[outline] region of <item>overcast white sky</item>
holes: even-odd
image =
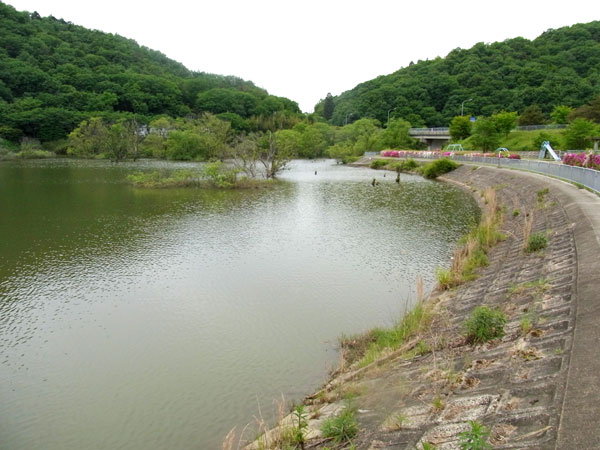
[[[312,0],[292,1],[284,0],[138,1],[116,0],[89,1],[77,0],[5,0],[19,10],[36,11],[43,16],[51,15],[90,28],[118,34],[136,40],[139,44],[158,50],[192,70],[237,76],[251,81],[275,95],[284,96],[298,102],[303,111],[312,112],[315,104],[329,92],[336,95],[378,75],[389,74],[414,61],[444,56],[457,47],[469,48],[479,41],[489,43],[519,36],[532,39],[548,29],[600,19],[600,2],[596,0],[501,0],[491,1],[435,0],[429,1],[375,0]]]

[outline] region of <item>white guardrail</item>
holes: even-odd
[[[400,156],[403,158],[414,158],[437,159],[446,157],[457,161],[471,163],[490,165],[534,172],[555,177],[580,184],[600,194],[600,171],[596,170],[563,164],[559,162],[548,162],[540,160],[518,159],[514,159],[491,157],[452,155],[450,156],[432,152],[419,152],[418,156],[414,153],[411,155]]]

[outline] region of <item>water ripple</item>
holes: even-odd
[[[330,161],[296,162],[283,176],[286,183],[274,190],[243,192],[177,190],[137,191],[122,181],[131,170],[173,167],[169,162],[143,162],[116,166],[96,161],[35,162],[1,165],[0,211],[11,220],[0,220],[0,235],[12,237],[0,242],[0,391],[0,431],[6,448],[78,449],[83,448],[215,448],[230,428],[243,423],[257,412],[259,397],[266,417],[272,409],[268,399],[279,397],[280,393],[297,397],[317,386],[336,359],[334,346],[337,336],[396,321],[414,292],[414,281],[419,274],[431,286],[434,267],[447,262],[455,241],[479,215],[470,196],[450,186],[404,175],[399,186],[381,172],[337,166]],[[369,182],[376,176],[381,183],[374,188]]]

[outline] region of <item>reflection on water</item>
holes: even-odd
[[[401,315],[414,290],[414,280],[421,274],[431,286],[434,267],[446,263],[455,242],[477,218],[478,210],[469,195],[450,186],[404,175],[401,185],[394,183],[395,174],[337,166],[330,161],[294,162],[277,189],[244,191],[138,190],[123,182],[125,175],[136,168],[162,167],[170,164],[155,162],[116,165],[88,160],[0,163],[0,433],[3,449],[87,449],[96,448],[159,449],[218,448],[224,435],[236,424],[243,426],[258,410],[258,399],[264,412],[271,410],[270,398],[299,398],[319,385],[336,360],[335,341],[341,333],[355,333],[376,325],[388,325]],[[377,187],[369,185],[373,177],[380,179]]]

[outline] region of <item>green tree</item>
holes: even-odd
[[[468,138],[471,134],[472,127],[472,123],[468,116],[455,116],[452,120],[450,124],[449,131],[451,136],[453,140],[462,140]]]
[[[94,117],[84,121],[68,135],[68,140],[69,146],[67,152],[68,154],[78,156],[94,156],[102,154],[108,151],[109,137],[109,131],[108,127],[100,117]]]
[[[255,133],[251,133],[247,135],[238,136],[233,144],[230,148],[230,156],[233,161],[234,166],[237,168],[239,172],[243,172],[248,178],[256,178],[258,174],[257,165],[261,151],[260,148],[260,144],[261,136]]]
[[[474,147],[480,148],[484,151],[491,151],[498,147],[501,139],[501,133],[497,130],[496,123],[490,118],[480,118],[473,125],[472,139]]]
[[[323,117],[328,120],[332,118],[334,111],[335,106],[333,97],[331,93],[328,93],[324,101],[323,108]]]
[[[201,147],[199,150],[203,155],[204,160],[213,158],[222,159],[226,157],[228,149],[228,143],[230,136],[231,127],[230,122],[221,120],[212,114],[204,113],[196,128],[198,135],[201,136]]]
[[[108,155],[112,161],[117,162],[124,160],[127,156],[130,130],[128,128],[123,122],[111,125],[108,130],[108,137],[106,149]]]
[[[527,106],[523,112],[519,117],[518,122],[520,126],[535,125],[540,125],[546,123],[546,117],[542,110],[537,104],[532,104],[534,105]]]
[[[167,155],[167,138],[158,133],[150,133],[145,137],[141,143],[141,148],[142,152],[145,156],[157,158],[161,159],[165,159]]]
[[[270,131],[267,131],[263,136],[259,143],[260,148],[258,156],[265,170],[265,176],[267,179],[276,178],[277,174],[282,171],[292,158],[293,154],[290,150],[282,147],[278,144],[276,135]]]
[[[595,123],[587,119],[581,118],[575,118],[569,125],[563,134],[567,149],[574,150],[581,150],[589,148],[592,144],[591,137],[599,135],[598,127]]]
[[[516,125],[518,118],[518,112],[510,112],[502,111],[502,112],[495,114],[491,116],[491,120],[495,123],[498,132],[506,136]]]
[[[572,117],[577,118],[584,118],[595,122],[600,124],[600,94],[591,101],[589,103],[578,108],[573,112]]]
[[[569,116],[573,113],[574,109],[568,106],[564,105],[556,105],[553,109],[550,115],[552,120],[555,124],[567,124]]]
[[[391,118],[388,125],[383,131],[380,132],[380,143],[379,147],[395,149],[402,149],[413,148],[415,140],[409,135],[410,123],[400,118]]]
[[[350,145],[342,143],[337,143],[327,149],[327,153],[330,158],[336,159],[339,164],[341,162],[346,163],[353,155],[353,147]]]
[[[173,130],[168,133],[166,144],[166,155],[168,159],[177,160],[206,160],[206,154],[200,153],[204,143],[201,136],[193,130]]]

